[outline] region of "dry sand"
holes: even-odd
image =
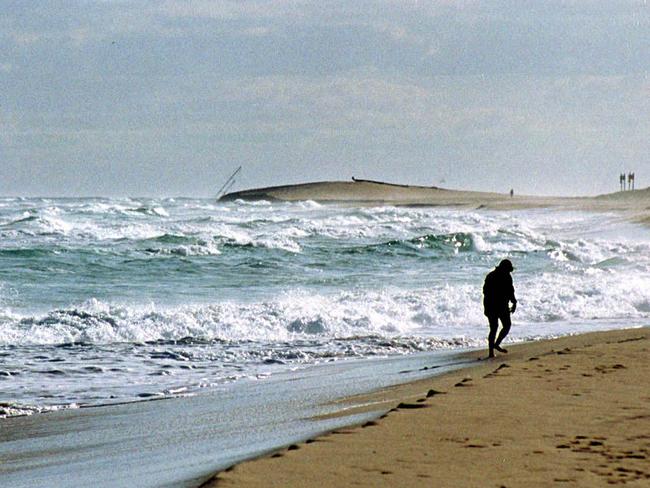
[[[336,431],[320,438],[289,447],[269,456],[241,464],[218,474],[204,486],[214,487],[431,487],[527,487],[571,486],[594,487],[620,484],[631,487],[650,487],[650,328],[603,332],[511,346],[509,353],[492,360],[477,360],[475,367],[386,390],[355,401],[381,402],[388,414],[363,426]],[[468,353],[478,358],[485,353]]]

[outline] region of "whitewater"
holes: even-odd
[[[80,198],[71,199],[1,198],[0,203],[0,417],[58,409],[188,395],[234,382],[267,380],[272,375],[299,370],[320,363],[486,346],[487,323],[481,306],[483,277],[503,258],[510,258],[516,267],[513,277],[519,302],[508,341],[534,340],[581,332],[645,325],[650,315],[650,230],[613,214],[537,209],[503,212],[435,207],[365,207],[314,203],[243,202],[220,203],[210,199]]]

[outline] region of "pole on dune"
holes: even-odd
[[[223,190],[222,194],[227,194],[235,183],[236,183],[236,179],[232,179],[225,189]]]
[[[242,167],[243,166],[239,166],[231,175],[225,182],[222,186],[218,191],[216,196],[217,200],[227,192],[234,184],[236,175],[241,171]]]

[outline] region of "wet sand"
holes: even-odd
[[[381,417],[354,428],[345,428],[300,444],[295,444],[262,458],[240,464],[218,474],[204,485],[210,487],[386,486],[391,487],[490,487],[607,486],[619,484],[632,487],[650,486],[650,329],[646,328],[601,332],[511,346],[508,354],[502,354],[494,360],[479,359],[484,352],[467,353],[476,359],[476,366],[429,379],[379,391],[364,398],[371,408],[385,412]]]
[[[196,488],[215,473],[235,463],[267,453],[294,442],[308,439],[344,426],[366,421],[377,415],[368,412],[350,416],[336,415],[350,406],[337,400],[370,391],[390,391],[390,386],[428,377],[432,368],[441,371],[464,367],[469,359],[459,358],[456,352],[448,350],[382,358],[378,357],[316,364],[294,371],[279,372],[261,381],[250,379],[224,384],[190,396],[55,411],[47,413],[0,419],[0,487],[23,488],[43,487],[72,488],[91,486],[118,488],[152,488],[157,487]]]

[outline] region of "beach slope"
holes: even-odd
[[[396,398],[390,411],[380,419],[355,428],[344,429],[256,460],[238,465],[217,475],[204,486],[214,487],[282,487],[315,486],[409,487],[422,486],[451,487],[525,487],[574,486],[589,487],[622,484],[633,487],[650,486],[650,336],[648,328],[594,333],[514,346],[509,353],[491,361],[477,361],[476,367],[406,385],[390,393]]]

